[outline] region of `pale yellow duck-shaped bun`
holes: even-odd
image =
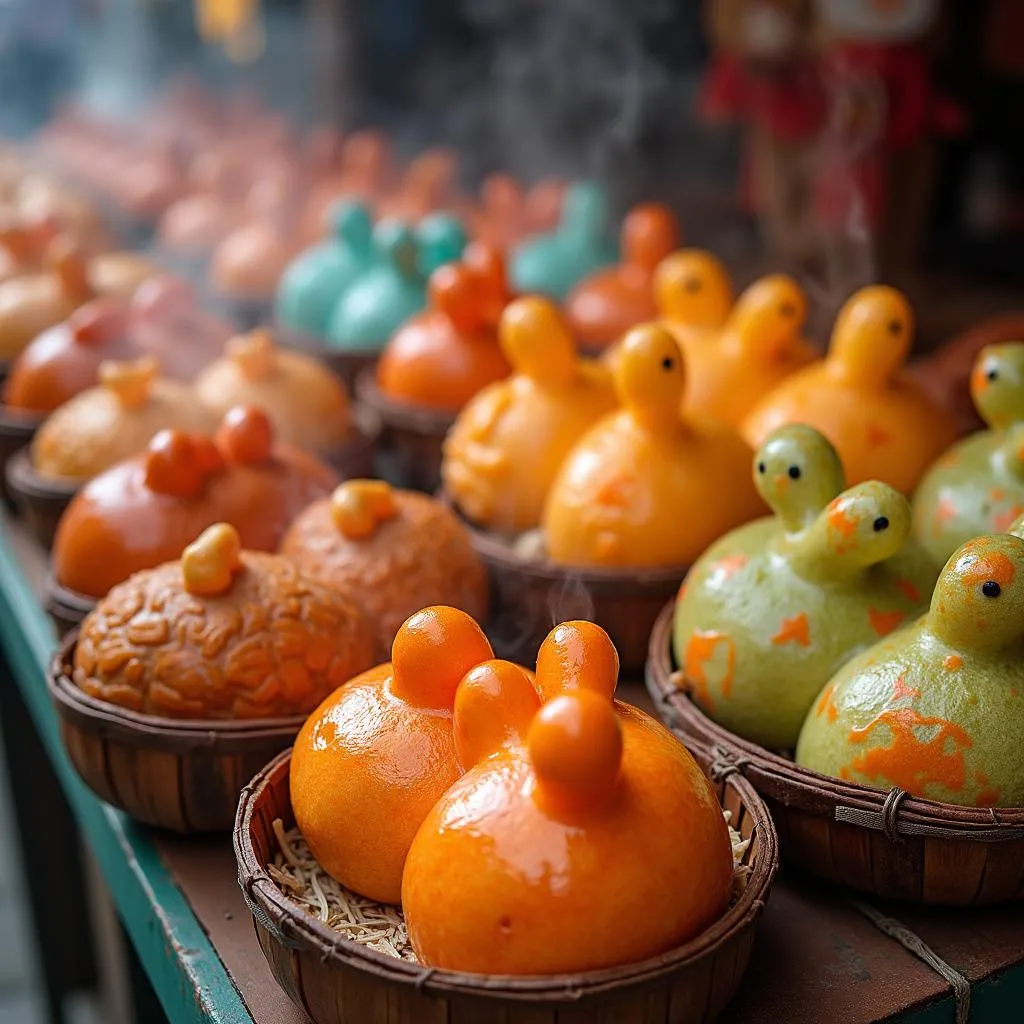
[[[235,406],[258,406],[272,419],[276,435],[282,442],[314,452],[327,451],[346,440],[350,434],[352,421],[348,397],[343,384],[328,368],[310,356],[276,346],[268,331],[257,330],[229,340],[223,358],[211,363],[197,378],[195,386],[199,398],[219,419]]]
[[[916,796],[969,806],[1016,807],[1024,806],[1024,713],[1024,542],[1020,537],[1024,522],[1016,522],[1012,534],[983,535],[968,542],[955,551],[941,573],[927,613],[911,625],[885,638],[842,667],[825,687],[805,720],[796,749],[796,761],[815,771],[882,790],[898,787]]]
[[[547,499],[542,526],[549,556],[554,561],[568,565],[638,567],[687,565],[721,534],[765,511],[750,475],[751,452],[739,437],[726,431],[706,432],[683,420],[679,410],[687,378],[680,349],[670,332],[655,323],[634,327],[624,338],[615,371],[615,384],[623,409],[605,417],[578,442],[566,459]]]
[[[938,565],[943,563],[959,545],[976,536],[1004,531],[1024,510],[1024,342],[1012,342],[984,347],[975,362],[969,383],[974,405],[989,428],[972,434],[946,451],[926,473],[913,497],[916,536]]]
[[[56,409],[44,422],[37,432],[32,445],[32,459],[35,470],[41,477],[85,481],[120,461],[140,453],[159,431],[174,428],[190,433],[211,433],[215,428],[217,420],[195,397],[191,390],[181,383],[158,376],[158,364],[151,358],[123,362],[109,361],[100,364],[98,385],[79,394]]]
[[[797,371],[766,396],[742,423],[742,434],[754,448],[782,424],[800,421],[816,428],[828,438],[839,453],[850,485],[876,478],[909,495],[931,462],[956,438],[955,419],[934,404],[904,370],[913,335],[913,313],[903,294],[888,286],[869,286],[855,293],[842,308],[836,320],[827,357]]]
[[[445,440],[442,473],[445,490],[469,519],[482,527],[504,534],[517,534],[539,526],[548,491],[567,453],[586,430],[617,405],[609,369],[601,363],[580,358],[571,334],[555,303],[539,297],[526,297],[509,304],[499,323],[499,342],[514,371],[508,378],[485,387],[463,409]]]
[[[709,331],[719,330],[725,325],[734,301],[733,285],[725,265],[713,254],[704,250],[688,248],[675,252],[660,263],[654,275],[654,298],[662,324],[671,330],[683,348],[688,361],[691,355],[690,346],[700,345]]]
[[[784,274],[766,276],[753,283],[740,295],[721,330],[695,336],[683,347],[687,358],[687,386],[684,399],[684,410],[689,417],[706,422],[719,422],[737,429],[756,404],[795,371],[813,362],[817,354],[802,335],[807,309],[806,297],[796,281]]]

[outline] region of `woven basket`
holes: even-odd
[[[343,380],[350,394],[354,394],[358,377],[365,371],[374,367],[379,357],[379,351],[346,351],[331,347],[323,339],[311,334],[276,324],[273,329],[276,342],[280,344],[314,357],[327,366],[339,377]]]
[[[95,598],[62,586],[52,575],[47,578],[46,586],[45,609],[54,623],[61,638],[73,629],[77,628],[98,602]]]
[[[5,469],[8,462],[15,453],[31,444],[34,434],[45,417],[41,414],[22,412],[0,404],[0,496],[10,504],[14,503],[7,486]]]
[[[747,966],[757,921],[768,895],[777,864],[776,837],[765,808],[750,785],[736,774],[718,781],[718,791],[736,829],[751,842],[744,860],[752,867],[745,891],[723,917],[693,941],[659,957],[623,967],[575,975],[504,977],[429,969],[377,953],[338,935],[284,896],[265,870],[276,848],[272,822],[280,817],[288,829],[294,825],[288,788],[289,752],[269,764],[242,793],[233,837],[241,887],[253,914],[258,940],[273,973],[290,998],[318,1024],[467,1024],[491,1020],[509,1024],[576,1024],[601,1021],[640,1024],[697,1024],[714,1019],[732,996]]]
[[[24,520],[29,531],[48,552],[51,548],[58,524],[62,515],[81,486],[81,482],[73,481],[63,483],[39,475],[32,465],[30,448],[24,447],[18,451],[6,462],[5,473],[8,492],[18,513]]]
[[[650,633],[665,602],[674,597],[688,568],[682,567],[652,570],[605,570],[557,565],[546,559],[531,559],[515,551],[507,541],[480,530],[463,520],[475,551],[486,564],[491,584],[491,614],[487,632],[498,656],[531,664],[542,641],[555,624],[568,619],[587,619],[601,625],[610,635],[619,653],[622,674],[637,677],[644,671]],[[457,512],[453,502],[442,494],[441,499]]]
[[[659,617],[651,637],[646,683],[662,717],[687,744],[695,740],[712,751],[716,771],[732,768],[741,772],[765,799],[778,831],[783,860],[826,878],[881,897],[939,905],[987,904],[1024,897],[1024,808],[970,808],[914,797],[897,788],[887,792],[821,775],[743,739],[710,720],[675,682],[671,640],[674,604],[670,603]]]
[[[376,414],[370,410],[357,406],[353,410],[352,429],[347,439],[335,448],[321,453],[325,461],[336,470],[342,480],[374,476],[377,451],[381,436],[381,424]]]
[[[455,419],[455,415],[391,399],[378,388],[374,370],[362,371],[357,381],[356,394],[361,404],[374,411],[381,420],[384,430],[383,445],[391,459],[395,481],[399,485],[432,493],[440,486],[442,447],[446,435]]]
[[[271,758],[292,744],[306,716],[247,721],[179,720],[137,713],[87,696],[72,680],[71,670],[77,634],[74,630],[63,639],[51,662],[47,677],[48,689],[59,716],[63,741],[74,767],[96,795],[141,822],[181,833],[229,831],[234,820],[238,797],[246,783]]]

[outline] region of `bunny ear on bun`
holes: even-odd
[[[541,706],[541,700],[527,671],[512,662],[500,660],[488,660],[474,667],[463,677],[456,694],[454,712],[454,732],[457,756],[461,767],[466,770],[505,747],[524,743],[534,717]]]

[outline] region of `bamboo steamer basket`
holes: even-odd
[[[273,327],[275,340],[280,344],[314,357],[332,370],[336,375],[342,379],[350,393],[354,393],[359,376],[365,371],[374,369],[380,354],[375,351],[347,351],[331,347],[323,339],[311,334],[283,326],[278,323]]]
[[[491,613],[487,631],[498,656],[531,664],[541,643],[556,623],[569,619],[587,619],[601,625],[609,634],[619,654],[622,675],[638,677],[644,670],[651,630],[666,601],[674,597],[689,567],[681,566],[658,569],[604,569],[560,565],[543,558],[531,558],[519,552],[506,540],[477,528],[460,515],[474,549],[486,565],[491,584]],[[454,501],[442,495],[442,499],[458,514]]]
[[[81,486],[81,481],[61,481],[40,476],[33,467],[30,447],[22,447],[8,460],[5,467],[5,477],[8,492],[17,512],[23,519],[29,531],[47,551],[51,550],[58,523],[64,512]]]
[[[43,414],[20,411],[5,405],[0,405],[0,494],[8,503],[13,505],[13,498],[7,485],[5,469],[8,462],[16,452],[30,445],[36,431],[45,418]]]
[[[675,667],[671,647],[674,602],[667,604],[651,633],[646,683],[662,718],[686,744],[696,741],[711,751],[716,771],[735,769],[751,782],[765,800],[777,828],[783,860],[825,878],[879,897],[948,906],[979,905],[1024,898],[1024,808],[972,808],[919,798],[897,788],[886,792],[822,775],[740,737],[712,721],[673,680]]]
[[[46,581],[45,607],[58,632],[59,637],[63,637],[73,629],[77,628],[89,613],[93,610],[97,603],[97,599],[62,586],[51,574]]]
[[[617,968],[572,975],[508,977],[463,973],[425,967],[377,953],[338,935],[287,898],[265,871],[276,847],[272,821],[279,817],[288,829],[294,825],[288,782],[290,755],[287,751],[266,767],[242,793],[233,836],[240,884],[252,912],[258,940],[273,973],[290,998],[318,1024],[375,1024],[462,1024],[499,1020],[505,1024],[574,1024],[629,1021],[638,1024],[697,1024],[714,1019],[733,995],[747,966],[757,921],[767,900],[777,865],[776,839],[772,822],[753,788],[734,771],[718,779],[717,790],[734,828],[751,841],[744,859],[752,868],[745,890],[722,918],[694,940],[657,958]]]
[[[399,485],[433,493],[440,485],[443,442],[456,417],[452,414],[394,400],[381,391],[377,385],[375,371],[367,368],[359,375],[356,386],[356,394],[360,403],[375,413],[381,420],[384,431],[384,446],[392,460],[396,481]]]
[[[94,793],[106,802],[123,810],[133,819],[178,833],[225,832],[231,830],[239,797],[245,784],[268,760],[292,744],[306,716],[241,721],[181,720],[138,713],[92,698],[77,687],[70,676],[78,630],[74,630],[64,638],[54,656],[47,675],[47,685],[58,714],[63,742],[75,769]]]
[[[353,410],[352,428],[349,435],[344,442],[332,449],[318,453],[323,460],[336,470],[342,480],[374,476],[375,459],[382,432],[381,422],[374,412],[356,405]]]

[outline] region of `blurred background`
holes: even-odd
[[[663,200],[678,212],[686,244],[711,249],[725,261],[740,286],[771,269],[796,274],[812,299],[811,337],[823,342],[836,307],[858,286],[879,279],[908,289],[919,315],[919,348],[933,348],[988,315],[1019,309],[1024,295],[1024,134],[1024,4],[1010,0],[400,0],[0,0],[0,141],[133,216],[154,196],[138,183],[160,160],[186,179],[227,134],[251,181],[272,158],[294,159],[312,139],[341,143],[359,129],[376,129],[401,169],[423,152],[444,147],[454,157],[451,205],[478,203],[482,183],[495,174],[508,175],[525,190],[537,182],[591,180],[604,185],[615,218],[637,201]],[[31,1024],[43,1020],[17,878],[27,869],[0,843],[0,1024]],[[280,178],[304,200],[317,184],[306,166],[296,178]],[[136,1019],[157,1022],[160,1012],[136,991]],[[150,232],[138,244],[153,247],[152,227],[163,211],[155,201],[146,207]],[[86,998],[75,1019],[92,1020]]]

